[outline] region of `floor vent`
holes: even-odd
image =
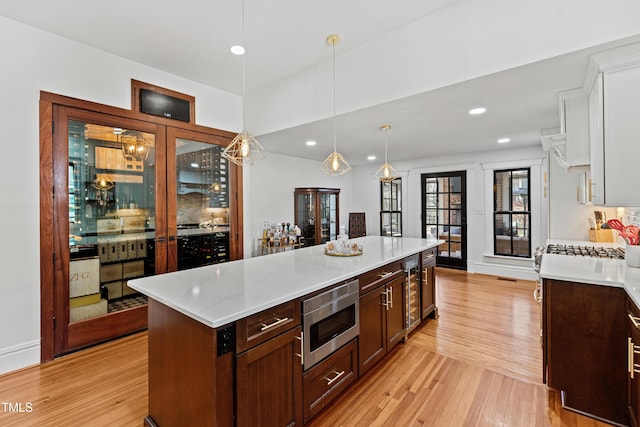
[[[517,282],[518,280],[513,278],[503,277],[497,277],[497,280],[508,281],[513,282]]]

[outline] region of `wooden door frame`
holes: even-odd
[[[176,121],[120,108],[41,91],[39,103],[39,142],[40,170],[39,174],[40,190],[40,289],[41,362],[52,360],[55,355],[55,324],[57,320],[55,316],[55,283],[57,272],[55,266],[55,254],[60,252],[63,248],[56,248],[56,239],[54,239],[54,187],[57,180],[66,180],[66,173],[63,177],[54,175],[54,132],[61,132],[54,128],[54,106],[70,107],[91,112],[112,115],[122,119],[130,119],[162,126],[166,129],[175,128],[214,135],[229,143],[236,134],[190,123]],[[236,226],[232,228],[235,238],[230,240],[231,259],[241,259],[243,255],[243,235],[242,172],[239,167],[230,164],[230,172],[236,185],[234,199],[236,208],[231,210],[231,220]],[[166,140],[164,132],[162,137]]]

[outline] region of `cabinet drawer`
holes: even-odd
[[[422,268],[425,269],[423,268],[435,267],[436,261],[436,248],[426,250],[422,252],[422,257],[421,255],[422,263]]]
[[[399,274],[404,274],[402,260],[399,260],[373,270],[366,272],[359,276],[360,291],[360,295],[363,295],[377,288],[385,283]]]
[[[236,352],[240,353],[252,347],[276,336],[300,324],[301,322],[301,304],[298,300],[294,300],[260,312],[242,319],[236,322]]]
[[[358,378],[357,345],[357,339],[354,339],[304,374],[303,381],[304,409],[304,423],[306,424],[310,419],[316,415],[341,393],[345,389]]]

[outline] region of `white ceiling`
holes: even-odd
[[[599,46],[358,111],[338,116],[337,121],[339,151],[355,166],[369,163],[366,158],[370,153],[378,156],[377,165],[384,155],[384,135],[378,128],[383,124],[392,124],[389,133],[389,162],[459,153],[501,149],[495,141],[503,136],[512,138],[507,147],[538,146],[541,129],[558,127],[557,92],[582,86],[589,53],[605,48]],[[237,0],[113,0],[106,2],[89,2],[85,0],[22,0],[0,2],[0,14],[10,18],[167,72],[238,94],[242,93],[241,60],[229,52],[229,47],[241,41],[241,2]],[[256,88],[287,77],[331,58],[331,50],[322,44],[328,33],[341,34],[340,52],[344,52],[451,5],[461,0],[403,0],[402,5],[384,0],[365,0],[312,2],[305,0],[285,0],[271,1],[245,0],[247,88]],[[268,151],[323,161],[332,148],[333,120],[329,119],[259,136],[260,141]],[[467,116],[468,107],[480,104],[488,108],[486,115],[474,117]],[[311,149],[303,144],[308,139],[318,140],[319,145]]]

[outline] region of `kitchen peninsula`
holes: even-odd
[[[402,338],[406,338],[405,315],[414,309],[411,305],[422,300],[421,317],[436,316],[433,276],[436,248],[442,241],[432,239],[368,236],[352,240],[363,246],[363,255],[344,257],[326,256],[323,245],[134,280],[128,285],[149,297],[149,415],[145,421],[149,426],[196,425],[234,425],[257,425],[261,422],[302,425],[356,379],[370,360],[378,360]],[[320,295],[324,297],[347,284],[359,291],[360,305],[357,297],[351,312],[335,317],[343,323],[352,321],[360,335],[311,367],[304,362],[309,345],[320,332],[316,329],[304,334],[310,326],[302,320],[303,300]],[[379,329],[382,342],[369,359],[363,361],[363,340],[369,343]],[[422,274],[406,274],[406,261],[410,258],[420,260]],[[411,280],[418,280],[421,295],[408,296]],[[371,328],[365,325],[372,313],[379,315]],[[365,298],[375,298],[374,304],[368,304],[365,312]],[[391,327],[400,318],[399,330]]]

